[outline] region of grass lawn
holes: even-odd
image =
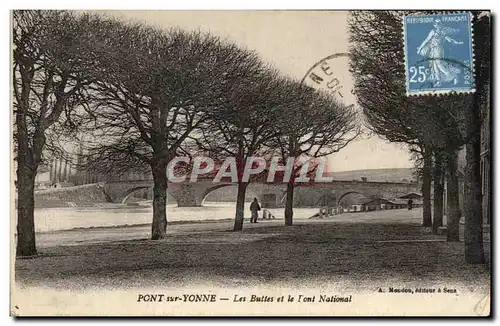
[[[252,286],[285,286],[289,287],[326,286],[342,290],[362,290],[373,291],[380,286],[435,286],[456,287],[460,292],[490,291],[490,265],[469,265],[464,262],[464,243],[446,243],[444,236],[429,234],[415,222],[400,223],[390,222],[367,222],[363,223],[320,221],[304,221],[292,227],[262,223],[247,228],[242,232],[232,232],[221,229],[201,232],[190,231],[170,234],[167,240],[157,241],[141,239],[102,243],[44,247],[41,256],[34,259],[16,259],[16,282],[21,286],[46,286],[58,289],[90,290],[99,288],[174,287],[199,285],[229,287]]]

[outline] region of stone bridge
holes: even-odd
[[[358,193],[370,197],[393,199],[412,192],[421,193],[421,185],[416,183],[375,182],[361,181],[345,181],[336,180],[325,183],[300,183],[295,187],[294,196],[295,207],[308,207],[331,206],[339,204],[343,197],[352,193]],[[208,193],[223,187],[236,186],[233,182],[223,182],[214,183],[210,180],[199,179],[196,183],[168,183],[168,194],[175,198],[179,207],[188,207],[201,206]],[[247,189],[256,195],[263,207],[271,208],[283,206],[286,193],[286,183],[250,183]],[[134,181],[118,181],[105,183],[103,189],[108,201],[115,202],[125,202],[137,190],[152,188],[153,184],[152,180],[136,180]],[[236,191],[233,198],[236,200]]]

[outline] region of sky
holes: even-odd
[[[272,64],[286,75],[299,79],[303,79],[309,69],[324,58],[334,54],[348,52],[348,28],[347,23],[348,13],[341,11],[209,11],[130,11],[101,11],[107,14],[131,21],[140,21],[163,28],[178,27],[190,30],[203,30],[258,52],[263,60]],[[404,145],[386,142],[376,135],[370,136],[365,135],[360,139],[352,142],[340,151],[328,157],[328,171],[343,171],[363,169],[392,168],[412,168],[410,157]],[[329,72],[338,79],[344,97],[341,99],[347,104],[356,104],[356,99],[350,92],[352,88],[352,79],[348,70],[348,58],[340,57],[326,62]],[[306,77],[305,82],[311,84],[311,79]],[[314,71],[323,72],[319,66]]]

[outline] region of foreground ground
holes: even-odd
[[[389,212],[360,213],[350,218],[341,215],[328,220],[304,220],[291,227],[284,227],[282,220],[266,221],[256,224],[245,224],[244,232],[231,232],[231,222],[204,223],[172,226],[167,239],[160,241],[148,240],[149,227],[136,227],[65,231],[38,235],[38,242],[41,256],[35,259],[16,259],[16,280],[20,286],[48,286],[63,289],[80,289],[130,287],[173,287],[199,284],[224,287],[269,285],[304,286],[334,285],[343,290],[364,289],[373,291],[382,286],[454,287],[463,292],[488,291],[490,280],[489,265],[467,265],[464,261],[464,243],[446,243],[444,236],[432,235],[420,226],[420,211],[397,210]],[[485,248],[489,256],[489,242]]]

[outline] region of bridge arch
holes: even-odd
[[[339,204],[348,194],[357,193],[368,197],[397,198],[412,192],[419,192],[421,185],[417,183],[364,182],[339,180],[331,182],[327,185],[311,187],[297,187],[294,195],[297,205],[310,206],[324,202],[333,202]],[[171,199],[175,199],[179,207],[190,207],[201,206],[202,202],[206,200],[210,193],[224,187],[238,186],[231,182],[215,183],[211,181],[200,180],[195,183],[169,183],[167,191]],[[154,183],[150,180],[132,180],[128,181],[114,181],[106,182],[100,187],[108,202],[122,203],[130,200],[130,196],[133,192],[152,187]],[[247,188],[248,197],[256,197],[275,206],[283,206],[286,193],[286,185],[279,184],[253,183]],[[233,199],[233,191],[225,193]]]
[[[235,183],[226,183],[224,184],[218,184],[214,186],[209,188],[200,196],[201,200],[200,205],[202,205],[205,200],[208,196],[208,195],[217,190],[226,187],[234,187],[235,189],[235,193],[234,202],[236,202],[237,198],[236,196],[237,192],[236,193],[237,188],[237,184]],[[246,195],[247,197],[250,193],[252,197],[257,197],[260,202],[261,198],[260,197],[257,193],[257,192],[252,189],[249,185],[246,190]]]
[[[121,201],[122,204],[125,204],[128,199],[137,191],[145,189],[149,189],[153,187],[151,186],[138,186],[129,189],[122,194],[123,199]]]
[[[140,190],[149,189],[151,189],[151,194],[153,186],[137,186],[127,190],[123,193],[121,194],[120,198],[124,198],[120,200],[120,203],[125,204],[130,197],[136,192]],[[167,190],[167,205],[173,204],[177,204],[177,199],[170,193],[168,189]]]
[[[350,190],[344,193],[339,197],[337,201],[337,205],[340,205],[342,199],[343,199],[347,196],[351,194],[358,194],[363,196],[367,196],[368,197],[369,195],[363,193],[358,191],[352,190]]]
[[[201,202],[200,204],[201,206],[209,194],[219,189],[226,187],[234,186],[234,184],[218,184],[213,187],[209,188],[203,193],[201,197]]]

